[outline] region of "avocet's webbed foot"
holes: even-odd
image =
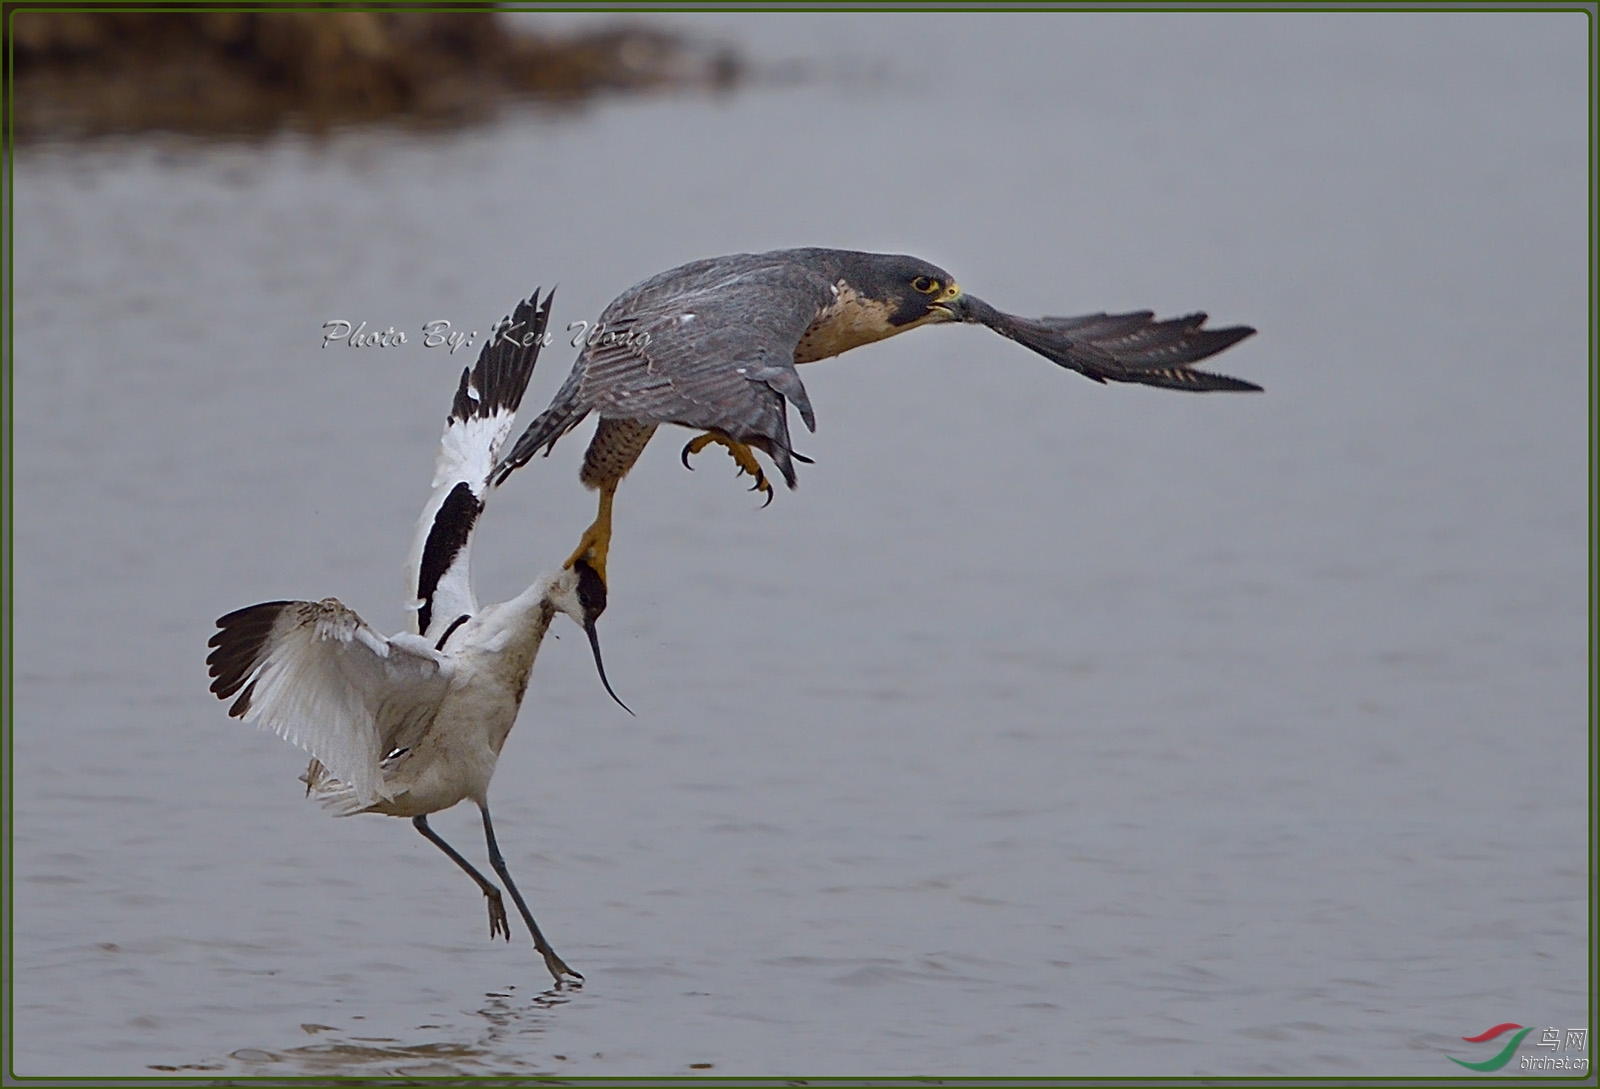
[[[772,503],[774,492],[752,450],[748,445],[734,440],[722,433],[709,431],[687,442],[680,456],[685,467],[693,470],[689,462],[689,457],[700,452],[713,443],[725,446],[742,474],[749,473],[755,481],[750,490],[763,492],[766,497],[763,507]]]
[[[568,966],[546,943],[543,948],[538,950],[542,955],[547,968],[551,973],[554,979],[556,988],[561,990],[567,976],[580,985],[584,979],[582,975]]]
[[[484,892],[488,905],[488,909],[491,941],[497,936],[502,936],[509,942],[510,936],[508,919],[500,890],[492,887],[484,888]]]

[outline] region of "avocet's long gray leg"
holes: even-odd
[[[491,939],[499,934],[503,934],[508,942],[510,938],[508,921],[500,889],[491,883],[464,858],[435,832],[429,826],[425,815],[417,815],[412,822],[414,827],[426,838],[438,847],[477,883],[487,899],[491,933]]]
[[[531,933],[536,950],[540,952],[553,976],[557,988],[562,987],[566,975],[581,981],[583,976],[566,965],[547,942],[515,884],[499,850],[487,805],[481,808],[488,853],[492,866],[505,884]]]

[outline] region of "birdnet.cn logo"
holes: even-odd
[[[1482,1045],[1497,1041],[1508,1033],[1513,1033],[1494,1054],[1477,1060],[1447,1056],[1453,1062],[1468,1069],[1481,1072],[1493,1072],[1507,1067],[1514,1058],[1519,1058],[1519,1071],[1556,1071],[1576,1073],[1581,1076],[1587,1074],[1589,1065],[1586,1053],[1587,1028],[1560,1029],[1554,1026],[1540,1030],[1536,1047],[1549,1052],[1517,1055],[1518,1048],[1536,1029],[1508,1022],[1497,1025],[1477,1035],[1461,1037],[1466,1043]]]

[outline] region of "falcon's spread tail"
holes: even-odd
[[[515,443],[510,454],[494,467],[492,474],[492,484],[498,488],[515,469],[524,465],[543,449],[546,454],[560,438],[582,421],[589,411],[581,404],[578,396],[582,375],[576,369],[557,393],[550,406],[532,421]]]
[[[971,296],[964,296],[962,320],[980,323],[1065,367],[1100,382],[1115,381],[1200,392],[1209,391],[1259,392],[1263,388],[1253,382],[1191,368],[1193,363],[1219,353],[1256,332],[1248,325],[1205,330],[1206,313],[1197,313],[1156,322],[1152,311],[1029,319],[1007,314]]]

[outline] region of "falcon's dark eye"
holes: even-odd
[[[926,294],[933,294],[939,291],[942,285],[938,279],[924,276],[919,276],[913,280],[911,285],[916,291]]]

